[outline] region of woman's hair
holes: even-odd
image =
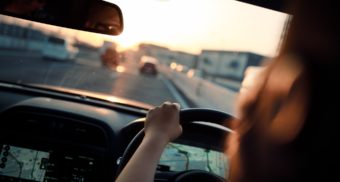
[[[337,112],[340,91],[336,88],[336,84],[340,83],[340,78],[338,74],[340,53],[340,36],[339,5],[336,1],[306,0],[294,0],[290,7],[292,18],[287,34],[279,54],[268,67],[262,76],[263,80],[249,98],[247,102],[242,105],[240,119],[234,129],[238,133],[230,136],[226,147],[234,148],[233,145],[237,144],[237,153],[231,157],[231,181],[304,181],[309,180],[327,181],[337,176],[335,165],[338,160],[339,150],[335,147],[339,142],[336,138],[338,117]]]

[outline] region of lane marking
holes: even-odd
[[[181,108],[189,108],[189,106],[185,100],[181,95],[176,89],[174,85],[167,79],[162,76],[164,75],[160,75],[160,80],[164,81],[163,82],[169,90],[178,103],[181,105]]]

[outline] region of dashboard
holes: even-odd
[[[69,95],[65,95],[36,90],[24,90],[16,88],[0,88],[0,181],[70,181],[74,182],[95,181],[114,181],[117,168],[117,162],[131,140],[145,124],[137,119],[145,116],[146,111],[138,108],[101,104],[97,102],[89,102]],[[225,132],[218,129],[197,124],[184,129],[182,137],[169,144],[163,154],[157,170],[166,172],[175,171],[181,171],[193,169],[199,169],[209,171],[221,176],[225,176],[224,171],[229,168],[222,152],[224,142],[216,137],[225,138]]]

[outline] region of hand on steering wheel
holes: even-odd
[[[145,137],[147,138],[154,137],[158,140],[161,140],[167,143],[175,139],[179,136],[180,136],[182,132],[182,128],[180,124],[179,123],[179,115],[180,105],[176,103],[173,104],[169,102],[165,102],[165,103],[158,107],[153,108],[149,111],[145,120],[144,130],[145,132]]]
[[[220,111],[208,109],[186,109],[179,112],[179,119],[181,125],[186,125],[191,123],[195,121],[200,121],[210,123],[218,124],[224,126],[226,121],[228,122],[233,117],[226,113]],[[171,180],[176,182],[183,181],[191,181],[191,179],[209,179],[209,181],[216,181],[220,182],[225,180],[213,174],[204,171],[194,170],[189,171],[181,172],[175,175]],[[144,135],[144,129],[142,129],[131,141],[125,151],[121,159],[117,171],[117,175],[121,172],[140,144],[143,139]],[[172,126],[169,128],[173,127],[177,130],[173,133],[170,132],[164,135],[165,139],[169,141],[174,138],[175,138],[180,134],[181,130],[180,125],[174,121],[178,118],[167,118],[167,120],[172,120]],[[158,115],[152,115],[152,110],[149,117],[160,117],[169,116],[167,112],[162,114],[166,114],[162,116]],[[146,130],[153,130],[157,128],[148,128],[147,121],[145,127]],[[161,107],[177,107],[170,104]],[[179,108],[173,108],[173,111],[166,111],[169,112],[174,112]],[[155,108],[161,110],[163,108]],[[169,110],[168,108],[164,110]],[[171,117],[176,117],[175,115]],[[148,131],[146,132],[148,136]],[[163,113],[159,112],[157,113]],[[149,133],[152,134],[152,132]]]

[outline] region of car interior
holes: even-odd
[[[169,72],[165,71],[164,66],[158,69],[159,74],[154,77],[140,75],[141,81],[130,81],[136,86],[135,90],[147,90],[149,96],[133,93],[133,89],[121,91],[127,83],[121,73],[129,67],[104,68],[100,66],[96,69],[91,67],[92,62],[86,62],[87,66],[77,66],[80,62],[70,63],[73,59],[66,55],[64,60],[60,55],[68,49],[55,46],[48,49],[55,49],[56,54],[47,59],[38,51],[40,44],[32,44],[37,40],[47,34],[36,31],[35,27],[51,26],[54,32],[76,35],[78,33],[66,33],[72,29],[76,29],[87,35],[93,34],[97,36],[102,33],[105,38],[123,34],[123,21],[125,30],[129,30],[129,24],[124,22],[125,15],[124,8],[121,9],[119,3],[115,4],[107,1],[95,0],[80,1],[76,0],[68,1],[8,0],[0,3],[1,14],[0,25],[0,60],[1,64],[0,83],[0,181],[72,181],[76,182],[95,181],[114,181],[138,146],[143,136],[144,119],[149,109],[156,106],[155,102],[146,102],[134,98],[144,97],[151,100],[167,92],[160,86],[151,87],[152,79],[162,79],[166,76],[174,80],[170,81],[169,90],[174,90],[184,97],[189,104],[180,111],[180,119],[183,126],[183,134],[167,146],[160,160],[155,177],[155,181],[193,181],[198,179],[205,181],[227,181],[229,167],[228,160],[224,155],[224,138],[233,131],[228,128],[236,115],[230,111],[223,110],[223,107],[213,107],[208,104],[204,107],[199,99],[196,103],[190,96],[192,92],[179,86],[189,87],[189,84],[181,84],[185,78],[196,79],[202,78],[190,78],[190,72],[183,74],[177,63],[177,69],[172,69],[173,64],[168,64]],[[267,11],[285,13],[283,1],[241,0],[249,6],[259,6]],[[15,2],[20,3],[42,3],[45,7],[40,9],[36,12],[24,14],[11,11],[8,7]],[[83,17],[90,17],[89,13],[96,11],[105,12],[104,8],[114,12],[115,21],[111,22],[106,21],[88,22]],[[21,41],[10,37],[21,28],[15,28],[16,25],[30,29],[32,33],[23,34]],[[106,81],[112,78],[117,80],[113,86],[110,93],[101,92],[100,87]],[[89,46],[78,46],[78,55],[87,53],[95,48]],[[65,72],[61,79],[55,82],[50,78],[59,74],[51,68],[59,69]],[[37,46],[36,50],[27,50],[23,46],[30,44],[31,48]],[[90,86],[81,84],[85,78],[91,82]],[[210,84],[210,83],[200,82],[200,87]],[[209,96],[212,100],[217,97],[213,94]],[[130,92],[131,98],[123,96]],[[90,75],[96,75],[96,79],[91,79]],[[31,77],[38,81],[28,81]],[[169,85],[169,81],[164,81],[164,85]],[[34,41],[29,42],[30,35]],[[136,71],[139,65],[136,60]],[[57,27],[62,27],[68,30],[59,29]],[[176,75],[169,71],[176,71]],[[41,67],[34,66],[39,63]],[[21,56],[27,56],[27,60]],[[182,79],[181,75],[187,76]],[[90,9],[96,6],[95,10]]]

